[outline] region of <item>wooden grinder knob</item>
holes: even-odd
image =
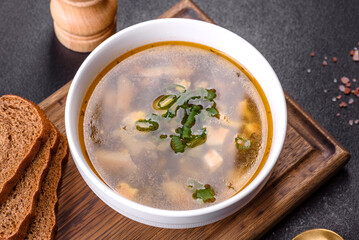
[[[102,42],[116,32],[116,23],[117,0],[51,0],[50,5],[51,14],[54,22],[54,30],[57,37],[64,46],[74,51],[81,52],[90,52]]]

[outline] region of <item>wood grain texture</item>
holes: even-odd
[[[349,160],[349,153],[345,150],[285,92],[288,112],[288,124],[285,143],[272,175],[265,187],[248,205],[236,213],[218,222],[203,227],[188,229],[174,230],[151,227],[131,220],[114,211],[100,200],[89,188],[80,175],[71,157],[66,165],[59,193],[58,227],[57,239],[258,239],[334,174]],[[40,104],[59,130],[65,133],[64,120],[64,111],[67,93],[71,83],[68,83]],[[193,18],[213,22],[189,0],[183,0],[160,17],[180,17]]]
[[[50,5],[51,14],[54,22],[54,31],[59,41],[66,47],[74,51],[81,52],[90,52],[102,42],[116,32],[116,23],[117,0],[51,0]]]

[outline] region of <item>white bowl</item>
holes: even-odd
[[[105,41],[92,52],[83,63],[76,74],[68,94],[65,113],[65,122],[68,141],[73,158],[80,173],[91,189],[109,206],[121,214],[139,222],[153,226],[168,228],[189,228],[209,224],[224,218],[237,211],[250,201],[262,188],[268,180],[282,148],[286,132],[287,118],[285,98],[279,81],[274,71],[264,57],[249,43],[237,35],[219,26],[201,21],[185,19],[161,19],[141,23],[127,28],[117,33]],[[231,198],[209,207],[194,210],[178,211],[157,209],[142,205],[127,199],[119,195],[100,180],[91,169],[85,159],[81,150],[78,131],[79,114],[82,101],[92,81],[108,64],[121,55],[140,46],[161,41],[183,41],[199,43],[219,50],[232,57],[248,69],[261,86],[268,100],[272,112],[273,124],[273,141],[267,161],[257,177],[243,190]]]

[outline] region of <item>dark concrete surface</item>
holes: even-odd
[[[346,240],[359,239],[359,125],[348,125],[350,119],[359,119],[359,98],[354,97],[355,103],[342,110],[331,99],[339,94],[338,83],[334,83],[332,79],[344,76],[358,79],[354,85],[359,87],[359,64],[352,61],[349,52],[359,41],[359,1],[355,0],[338,1],[334,0],[303,0],[299,1],[277,0],[262,1],[258,0],[194,0],[217,24],[238,34],[255,46],[267,59],[276,72],[285,90],[347,149],[352,155],[350,162],[337,174],[266,234],[262,239],[291,239],[302,231],[314,228],[328,228],[341,234]],[[87,55],[73,52],[63,47],[54,36],[48,1],[0,0],[0,94],[17,94],[39,103],[67,82],[72,79],[76,71]],[[117,31],[133,24],[156,18],[175,4],[178,0],[119,0]],[[324,56],[328,56],[328,66],[322,67]],[[338,63],[334,64],[331,60],[332,55],[338,57]],[[310,57],[310,51],[315,51],[315,58]],[[340,117],[335,116],[338,112],[342,113]],[[306,69],[312,70],[309,74]]]

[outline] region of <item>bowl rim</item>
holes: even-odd
[[[65,110],[65,126],[70,149],[75,163],[82,176],[89,186],[88,180],[98,186],[104,194],[108,196],[115,201],[120,202],[129,208],[136,209],[148,214],[166,217],[193,217],[219,211],[230,206],[243,199],[260,186],[260,184],[268,178],[278,158],[284,143],[287,124],[287,111],[284,93],[278,78],[271,66],[261,53],[253,46],[244,39],[236,34],[220,26],[198,20],[178,18],[172,18],[168,19],[159,19],[147,21],[130,26],[118,32],[107,39],[102,43],[87,57],[78,70],[73,80],[68,93]],[[79,137],[78,132],[72,133],[73,125],[78,125],[78,122],[72,122],[70,116],[74,105],[73,103],[77,88],[79,87],[79,79],[83,74],[87,66],[91,61],[95,61],[98,56],[102,52],[104,47],[120,36],[139,29],[158,24],[193,24],[202,25],[218,31],[223,31],[243,41],[251,47],[263,61],[267,70],[273,75],[274,83],[280,89],[280,93],[277,97],[282,105],[278,107],[283,111],[282,121],[285,125],[276,137],[277,146],[273,146],[273,142],[270,149],[271,159],[267,159],[265,164],[256,177],[242,190],[230,198],[216,204],[206,207],[190,210],[169,210],[156,208],[144,205],[130,200],[122,196],[114,191],[98,178],[87,163],[83,155],[82,150],[75,147]],[[90,185],[91,190],[98,194]],[[88,178],[84,178],[83,174]],[[82,104],[82,98],[80,104]]]

